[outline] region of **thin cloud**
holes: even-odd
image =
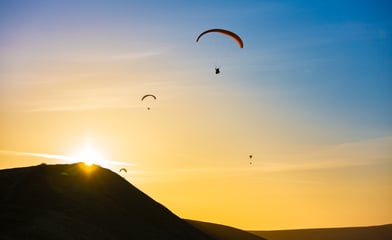
[[[121,104],[123,105],[117,104],[111,104],[113,105],[105,104],[94,104],[78,105],[74,104],[76,105],[67,105],[51,107],[47,107],[37,108],[26,111],[27,112],[75,112],[93,110],[114,109],[126,109],[137,108],[141,108],[141,106],[137,104]]]
[[[84,62],[107,62],[124,61],[139,60],[141,59],[155,57],[166,53],[168,51],[165,49],[157,49],[155,50],[150,50],[131,53],[111,54],[89,54],[71,55],[67,56],[67,58],[73,60],[71,61]]]
[[[207,174],[216,173],[241,173],[248,172],[246,173],[263,172],[275,172],[304,171],[322,169],[342,168],[347,167],[364,166],[374,164],[368,161],[348,162],[343,162],[335,161],[333,162],[307,162],[291,164],[287,163],[257,164],[261,166],[256,167],[251,165],[248,167],[223,167],[187,168],[179,168],[160,170],[148,170],[144,171],[142,170],[138,171],[136,170],[132,171],[136,174],[147,175],[165,175],[182,174],[186,175],[192,173],[203,173]]]
[[[71,157],[62,155],[46,154],[39,153],[23,152],[14,151],[0,150],[0,154],[5,155],[24,156],[28,156],[44,158],[51,159],[59,160],[63,161],[68,162],[72,161],[74,159]]]
[[[140,98],[146,91],[146,89],[159,89],[160,92],[165,92],[184,88],[183,82],[177,81],[156,81],[136,85],[130,90],[129,86],[123,85],[107,88],[99,88],[76,91],[70,91],[67,95],[59,97],[55,96],[44,100],[40,99],[28,102],[20,102],[23,104],[24,112],[74,112],[91,110],[120,109],[127,109],[144,108],[145,106],[141,103]],[[175,98],[175,96],[167,94],[163,94],[164,97],[160,97],[160,102],[161,104],[163,99]]]
[[[42,158],[59,160],[65,162],[72,163],[70,162],[75,162],[76,158],[74,157],[62,155],[49,154],[39,153],[24,152],[14,151],[0,150],[0,154],[4,155],[23,156],[29,156]],[[107,160],[100,160],[99,162],[103,164],[114,165],[134,166],[132,165],[135,165],[127,162],[126,162]]]
[[[387,162],[392,160],[392,136],[388,136],[380,138],[369,139],[353,142],[348,142],[325,147],[312,151],[293,156],[293,159],[288,159],[283,162],[277,162],[260,160],[260,161],[255,160],[254,164],[241,167],[205,167],[183,168],[175,168],[160,170],[134,170],[133,175],[148,175],[153,176],[162,175],[166,176],[175,175],[183,175],[188,176],[192,174],[205,174],[211,176],[215,174],[252,174],[258,172],[281,172],[304,171],[344,168],[358,167],[374,165]]]

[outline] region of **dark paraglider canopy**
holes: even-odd
[[[141,98],[141,100],[142,102],[145,98],[150,97],[154,98],[155,101],[157,99],[155,95],[149,94],[145,95]]]
[[[123,172],[127,173],[127,170],[124,168],[122,168],[118,171],[121,173],[121,171],[125,171]]]

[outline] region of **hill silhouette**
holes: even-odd
[[[190,224],[201,230],[206,233],[218,240],[266,240],[266,239],[260,236],[253,234],[249,232],[245,231],[235,228],[219,224],[204,222],[192,220],[187,220]]]
[[[267,238],[269,240],[377,240],[388,240],[392,239],[392,223],[387,225],[360,227],[332,228],[310,229],[283,230],[269,231],[249,231],[253,234]]]
[[[308,229],[268,231],[246,231],[223,225],[191,220],[185,220],[178,217],[166,208],[139,190],[123,178],[109,170],[98,166],[87,166],[81,162],[77,164],[41,165],[29,167],[0,170],[0,239],[4,240],[35,239],[76,239],[81,240],[86,239],[144,239],[165,240],[172,239],[225,240],[316,240],[355,240],[392,239],[392,224],[379,226],[346,228]]]
[[[50,165],[42,164],[37,166],[0,170],[0,227],[1,239],[142,239],[186,239],[209,240],[214,239],[180,218],[139,190],[120,176],[107,169],[96,166],[87,166],[83,163],[73,164]]]

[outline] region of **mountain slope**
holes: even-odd
[[[266,239],[251,233],[235,228],[223,225],[217,224],[198,221],[192,220],[185,220],[195,227],[208,234],[218,240],[261,240]]]
[[[152,199],[119,176],[109,170],[96,166],[88,166],[80,164],[47,165],[43,164],[31,167],[0,170],[0,230],[2,239],[153,239],[213,239],[207,235],[175,215],[166,208]]]
[[[269,240],[332,240],[388,240],[392,239],[392,224],[387,225],[364,227],[336,228],[314,229],[283,230],[271,231],[251,231],[251,233],[267,238]]]

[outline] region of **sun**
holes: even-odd
[[[87,165],[89,165],[89,166],[93,164],[98,165],[102,165],[104,161],[104,158],[101,152],[95,148],[89,143],[87,143],[84,147],[75,154],[73,158],[78,162],[83,162]]]
[[[78,163],[83,162],[86,167],[86,170],[90,171],[95,165],[101,167],[109,169],[116,172],[124,168],[126,173],[127,171],[124,167],[134,166],[135,164],[127,162],[119,161],[113,161],[106,158],[107,156],[101,151],[102,149],[97,146],[91,138],[86,138],[85,142],[80,148],[67,158],[69,162]]]

